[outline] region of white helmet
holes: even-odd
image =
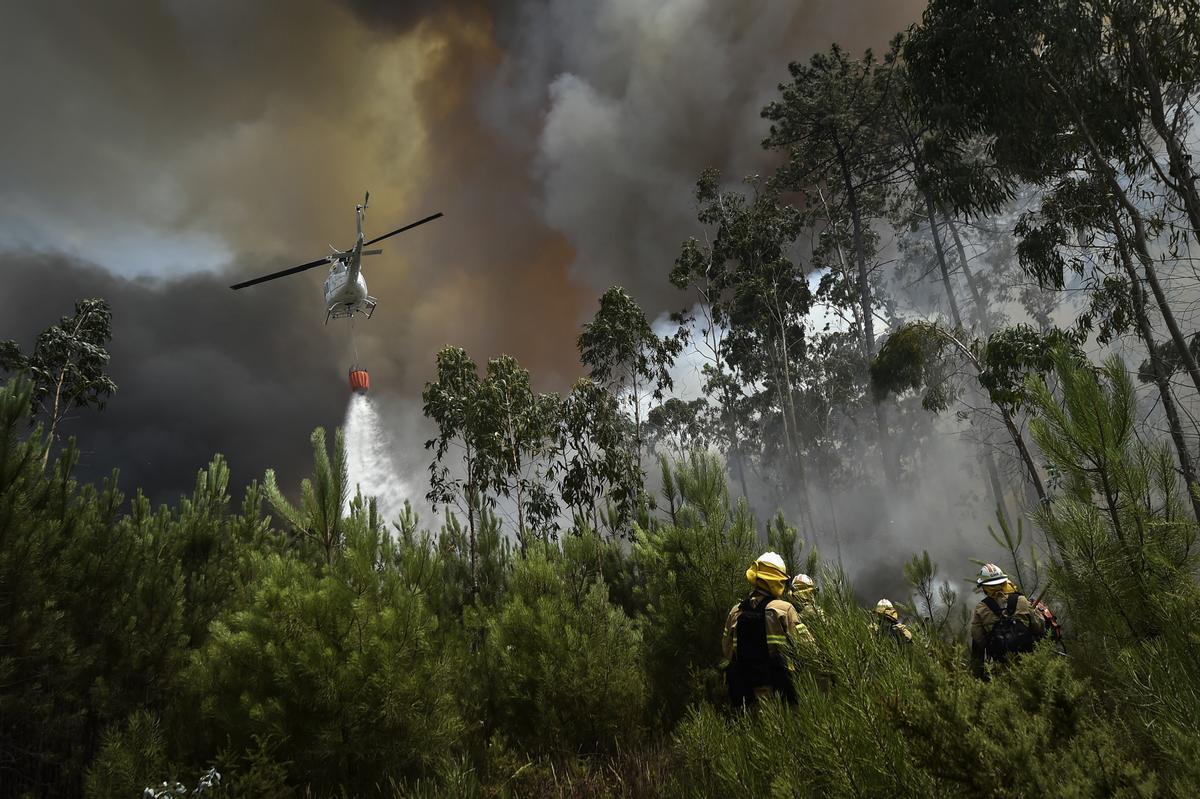
[[[999,566],[989,563],[981,567],[978,577],[976,582],[977,586],[991,586],[1003,584],[1008,581],[1008,577]]]
[[[894,605],[889,599],[883,598],[878,601],[875,608],[876,612],[882,612],[886,610],[894,609]]]
[[[803,572],[794,576],[792,580],[792,586],[793,590],[802,590],[808,588],[815,589],[815,584],[812,578]]]
[[[787,569],[783,558],[778,554],[772,551],[767,551],[758,557],[756,561],[762,563],[770,565],[776,568],[780,571],[786,574]]]

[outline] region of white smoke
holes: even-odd
[[[359,490],[366,497],[374,497],[382,517],[390,521],[399,515],[411,491],[410,486],[402,479],[391,454],[388,437],[371,398],[366,395],[353,394],[349,403],[344,424],[344,432],[348,478],[350,489],[346,507]]]

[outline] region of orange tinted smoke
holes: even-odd
[[[369,376],[367,370],[353,369],[349,373],[349,382],[351,390],[356,393],[365,394],[369,389]]]

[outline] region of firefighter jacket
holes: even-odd
[[[881,616],[875,629],[878,634],[886,634],[895,642],[901,644],[913,644],[913,634],[904,623],[892,619],[886,616]]]
[[[802,592],[794,592],[790,598],[798,612],[802,622],[823,622],[826,616],[822,608],[817,605],[814,592],[810,590]]]
[[[783,658],[790,669],[795,667],[788,656],[787,641],[790,636],[800,652],[815,650],[815,641],[811,633],[802,621],[799,613],[791,603],[781,599],[771,599],[766,605],[766,626],[767,648],[771,655]],[[737,643],[737,624],[741,614],[742,602],[733,607],[729,613],[723,630],[722,647],[723,655],[726,661],[732,661],[736,653]],[[750,596],[760,599],[766,598],[766,594],[757,590]]]
[[[984,601],[980,601],[974,609],[971,625],[972,650],[983,648],[992,629],[1000,619],[987,605]],[[1044,619],[1041,613],[1036,611],[1030,601],[1023,595],[1019,595],[1013,617],[1033,631],[1035,638],[1041,638],[1044,633]],[[1007,597],[998,597],[997,602],[1004,608]]]
[[[988,640],[994,627],[1002,619],[989,608],[987,602],[981,600],[974,609],[970,628],[971,638],[971,660],[972,670],[979,675],[983,675]],[[1027,626],[1035,639],[1039,639],[1044,635],[1045,621],[1043,616],[1024,595],[1017,593],[1017,601],[1012,615],[1018,622]],[[1008,594],[1016,593],[1015,587],[1004,592],[997,591],[991,594],[1001,608],[1006,610]]]

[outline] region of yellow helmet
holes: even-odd
[[[772,596],[777,597],[781,596],[787,583],[786,565],[782,557],[777,553],[769,551],[759,556],[746,573],[747,580],[753,587],[766,589]]]
[[[895,621],[899,621],[899,615],[894,605],[889,599],[883,598],[878,601],[874,609],[875,613]]]

